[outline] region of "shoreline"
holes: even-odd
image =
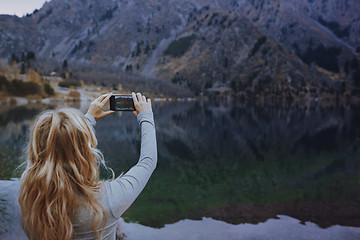
[[[213,240],[222,239],[226,240],[255,239],[280,240],[320,240],[325,239],[329,240],[356,239],[360,238],[360,228],[336,225],[330,226],[324,229],[309,221],[303,222],[295,218],[283,215],[276,215],[276,218],[268,218],[265,222],[254,224],[250,223],[232,224],[206,217],[204,217],[200,220],[194,220],[186,219],[170,224],[166,224],[161,228],[154,228],[142,225],[135,222],[125,222],[121,217],[120,222],[120,230],[126,235],[125,240],[138,240],[147,239],[166,240],[171,239],[175,240],[190,239],[204,239]],[[19,239],[17,240],[27,239],[20,225],[20,213],[17,201],[17,192],[21,184],[17,178],[10,180],[0,180],[0,239]]]
[[[349,105],[354,106],[360,106],[360,99],[346,100],[342,98],[338,101],[333,98],[324,100],[316,98],[289,100],[281,98],[247,98],[245,99],[236,97],[228,96],[215,98],[211,98],[207,96],[189,97],[158,97],[148,96],[155,102],[216,102],[229,104],[232,103],[259,106],[289,106],[293,105],[304,106],[345,106]],[[98,96],[107,92],[112,92],[115,94],[130,94],[125,92],[120,93],[116,91],[88,91],[83,88],[76,88],[74,89],[64,89],[56,95],[52,97],[43,98],[31,96],[29,97],[5,96],[0,99],[0,106],[7,106],[14,107],[23,106],[31,104],[46,104],[75,103],[90,102]],[[73,92],[77,92],[78,96],[71,96]]]
[[[315,94],[310,91],[305,95],[299,96],[292,96],[276,93],[268,93],[264,94],[249,92],[245,92],[233,93],[231,89],[214,88],[197,96],[172,96],[161,94],[156,95],[151,89],[143,92],[146,96],[151,98],[156,102],[180,102],[203,101],[210,101],[232,103],[230,102],[259,105],[276,105],[285,106],[295,104],[302,106],[317,105],[327,106],[334,105],[351,105],[360,106],[360,95],[354,95],[349,92],[339,93],[327,93]],[[59,84],[63,79],[58,77],[42,76],[43,81],[47,81],[54,90],[55,95],[46,97],[37,95],[29,95],[24,97],[12,96],[5,94],[0,96],[0,105],[15,106],[21,106],[34,103],[51,104],[56,104],[66,102],[74,103],[85,102],[90,102],[99,95],[111,92],[115,94],[131,94],[131,91],[121,88],[115,90],[111,88],[82,83],[82,86],[76,87],[60,87]]]

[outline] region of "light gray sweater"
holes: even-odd
[[[98,195],[98,199],[103,206],[107,214],[108,221],[105,227],[104,235],[103,239],[110,240],[116,240],[116,230],[118,226],[120,216],[127,210],[144,188],[156,166],[157,160],[157,150],[154,121],[152,111],[143,111],[136,117],[141,128],[141,142],[140,157],[138,163],[129,170],[128,172],[112,181],[105,181],[102,186]],[[79,207],[72,218],[74,229],[73,239],[96,239],[92,229],[92,219],[88,212],[85,208]],[[95,120],[91,115],[85,114],[86,117],[92,125],[95,125]]]

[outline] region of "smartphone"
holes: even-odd
[[[112,95],[110,98],[110,110],[117,111],[135,111],[135,108],[133,100],[132,95]]]

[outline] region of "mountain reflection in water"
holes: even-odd
[[[360,196],[359,192],[360,174],[360,152],[359,148],[360,112],[356,107],[311,107],[291,106],[287,108],[204,102],[154,102],[154,109],[157,134],[159,160],[157,168],[143,192],[124,216],[124,220],[135,221],[147,226],[158,227],[184,219],[198,219],[209,217],[234,224],[263,222],[278,215],[287,215],[305,222],[309,221],[324,227],[339,225],[360,227]],[[127,170],[136,162],[139,155],[140,140],[139,129],[132,113],[117,113],[98,121],[95,129],[99,144],[108,164],[117,175]],[[11,113],[4,111],[0,116],[1,169],[0,178],[19,177],[19,172],[13,172],[18,163],[19,152],[25,141],[25,135],[36,110],[26,109],[15,114],[18,120],[22,112],[27,113],[22,121],[10,119]],[[109,171],[102,169],[102,177],[107,178],[111,176]]]

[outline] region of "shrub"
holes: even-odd
[[[60,81],[58,85],[58,86],[67,88],[72,87],[80,87],[81,85],[82,84],[78,81],[70,80],[62,80],[64,81]]]
[[[320,23],[324,26],[331,30],[334,34],[338,36],[339,38],[348,37],[350,33],[350,26],[348,26],[342,29],[341,28],[338,22],[332,21],[327,21],[321,17],[319,17],[318,20],[319,24]]]
[[[175,83],[182,84],[182,82],[186,80],[186,79],[183,75],[178,72],[176,72],[176,73],[172,79],[171,80],[172,83],[177,84]]]
[[[5,91],[6,91],[10,83],[6,78],[5,76],[0,76],[0,90]]]
[[[70,97],[74,99],[79,100],[81,96],[81,95],[78,91],[74,90],[71,90],[68,95]]]
[[[355,88],[351,90],[351,96],[355,96],[360,97],[360,88]]]
[[[187,86],[189,90],[195,94],[196,96],[200,96],[199,95],[201,91],[201,86],[197,83],[193,81],[189,80],[187,82]]]
[[[36,58],[35,53],[32,51],[28,51],[26,57],[26,59],[27,61],[31,60],[35,60]]]
[[[311,49],[310,46],[304,54],[300,56],[303,61],[308,64],[314,62],[319,66],[327,70],[334,72],[339,73],[339,66],[337,57],[338,57],[341,51],[341,49],[337,47],[330,47],[328,48],[321,44],[320,45],[315,48],[316,49]]]
[[[44,89],[45,93],[49,96],[53,96],[55,94],[54,89],[49,85],[51,84],[45,83],[44,85]]]
[[[102,14],[99,20],[102,21],[108,20],[114,17],[113,16],[114,11],[116,11],[118,7],[117,6],[112,9],[107,10],[103,15]]]
[[[356,57],[353,57],[352,61],[351,62],[351,68],[353,69],[357,69],[359,66],[359,62]]]
[[[71,52],[71,54],[73,54],[84,47],[84,43],[80,40],[78,43],[78,44],[75,45]]]
[[[0,91],[4,92],[11,96],[17,96],[22,97],[30,95],[38,95],[42,96],[43,94],[42,86],[40,84],[33,82],[25,82],[21,80],[15,79],[11,81],[8,81],[5,76],[0,76]],[[45,84],[44,87],[44,91],[49,95],[53,95],[55,94],[53,89],[52,88],[49,84]]]
[[[27,95],[32,95],[36,94],[38,95],[42,95],[42,89],[40,85],[36,83],[32,82],[27,82],[28,83],[25,83],[26,88],[27,86]]]
[[[18,96],[37,95],[42,95],[42,90],[40,85],[36,83],[32,82],[24,82],[21,80],[13,79],[8,85],[6,91],[11,95]]]
[[[353,81],[356,86],[360,86],[360,69],[359,69],[355,71],[353,75]]]
[[[18,102],[17,102],[16,98],[12,98],[14,97],[10,98],[9,103],[11,105],[17,105]]]

